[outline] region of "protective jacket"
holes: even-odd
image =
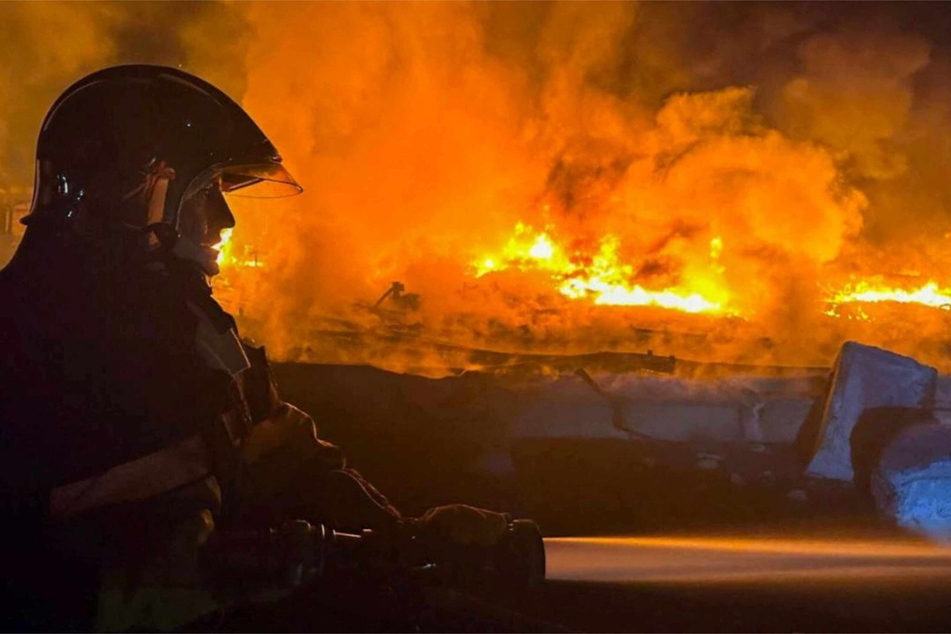
[[[176,627],[214,606],[196,562],[197,547],[214,527],[240,523],[271,523],[290,516],[325,521],[356,513],[361,524],[399,516],[368,484],[362,497],[339,492],[333,483],[346,466],[341,450],[319,439],[311,418],[278,399],[263,350],[239,341],[233,319],[216,304],[202,278],[189,269],[176,270],[174,259],[163,269],[124,268],[64,236],[31,240],[29,234],[13,261],[0,274],[0,372],[0,506],[8,536],[3,553],[8,564],[5,615],[15,620],[7,626],[34,629],[107,629]],[[147,594],[131,578],[151,580]],[[142,615],[152,612],[170,615],[164,620]]]

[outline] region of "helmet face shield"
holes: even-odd
[[[219,273],[217,262],[218,251],[215,247],[222,241],[222,230],[233,228],[236,222],[222,194],[261,198],[287,197],[301,193],[303,189],[277,159],[253,163],[215,165],[203,171],[188,184],[177,212],[176,227],[180,235],[173,252],[180,258],[195,261],[208,277]]]
[[[304,190],[282,164],[278,163],[267,163],[265,164],[230,166],[222,169],[220,176],[220,186],[223,193],[252,198],[277,198],[297,195]]]
[[[282,164],[275,161],[268,161],[254,164],[228,165],[216,165],[207,169],[191,181],[182,197],[183,203],[210,185],[216,184],[223,193],[250,198],[277,198],[295,196],[304,190]]]

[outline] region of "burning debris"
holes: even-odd
[[[405,293],[405,287],[402,283],[397,281],[392,283],[391,287],[377,300],[373,306],[374,309],[379,308],[384,301],[389,300],[393,304],[403,310],[419,310],[421,299],[419,295],[415,293]]]
[[[553,244],[546,232],[537,233],[521,222],[515,227],[515,236],[511,238],[499,256],[487,257],[475,264],[477,279],[494,271],[516,268],[522,270],[535,269],[550,272],[559,292],[570,299],[587,299],[598,305],[653,306],[693,313],[707,312],[716,313],[723,312],[724,307],[698,293],[680,288],[651,291],[629,281],[638,278],[633,266],[619,259],[619,239],[615,236],[607,236],[599,240],[596,252],[592,255],[577,252],[569,255],[562,246]],[[711,242],[711,259],[715,261],[722,246],[722,240],[715,238]]]

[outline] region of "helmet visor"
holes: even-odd
[[[212,166],[200,174],[190,182],[180,200],[184,201],[203,189],[216,183],[223,193],[252,198],[276,198],[292,196],[301,193],[303,189],[283,166],[275,160],[250,164],[228,164]]]
[[[219,173],[221,191],[227,194],[252,198],[276,198],[292,196],[301,193],[303,189],[281,163],[265,163],[248,165],[232,165],[223,167]]]

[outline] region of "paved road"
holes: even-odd
[[[614,538],[546,539],[550,582],[524,610],[578,631],[951,631],[951,549],[920,542],[896,538],[734,537],[686,536]]]
[[[284,601],[237,613],[234,617],[201,629],[232,631],[426,631],[476,631],[689,632],[951,632],[951,549],[891,536],[831,537],[827,528],[822,539],[812,537],[686,536],[547,539],[548,579],[541,590],[528,598],[509,596],[487,602],[447,589],[427,589],[427,608],[419,613],[405,605],[406,597],[375,586],[335,578],[314,586]]]

